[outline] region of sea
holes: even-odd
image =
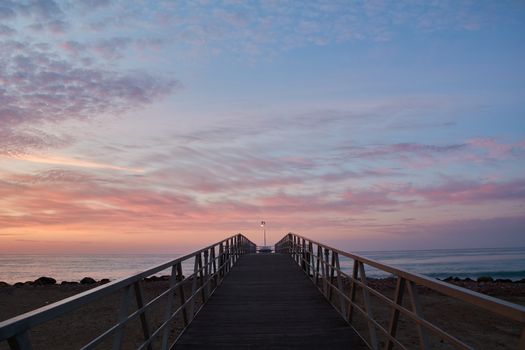
[[[525,278],[525,247],[515,247],[511,248],[457,249],[423,250],[391,251],[362,251],[355,254],[411,272],[419,273],[430,277],[443,279],[449,277],[470,278],[475,279],[482,276],[489,276],[495,279],[504,279],[519,280]],[[93,254],[85,255],[71,254],[57,255],[35,254],[0,254],[0,280],[9,283],[31,281],[43,276],[55,278],[58,282],[67,281],[78,281],[85,277],[91,277],[97,280],[105,278],[112,280],[123,278],[176,258],[182,254]],[[366,273],[368,277],[379,278],[389,277],[389,274],[366,266]],[[341,268],[351,275],[352,261],[342,258]],[[183,266],[184,274],[189,275],[193,269],[193,261],[187,261]],[[169,269],[156,274],[158,275],[169,274]]]

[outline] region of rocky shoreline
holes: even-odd
[[[480,277],[475,280],[470,278],[460,278],[451,276],[444,279],[437,279],[445,282],[484,294],[495,296],[525,296],[525,277],[519,280],[513,281],[509,279],[495,279],[489,276],[484,276]],[[33,281],[19,282],[12,284],[6,282],[0,281],[0,288],[5,287],[11,287],[52,286],[58,287],[67,286],[92,287],[102,285],[110,282],[110,279],[105,278],[98,281],[90,277],[85,277],[78,281],[63,281],[59,283],[54,278],[43,276]],[[368,278],[369,284],[378,290],[395,288],[396,278],[389,278]],[[145,282],[150,282],[169,281],[170,277],[168,274],[161,276],[152,276],[144,279]]]
[[[54,285],[58,286],[65,285],[100,285],[105,284],[110,282],[112,280],[105,278],[98,281],[90,277],[85,277],[78,281],[63,281],[58,284],[57,280],[51,277],[42,276],[37,279],[33,281],[17,282],[13,284],[8,283],[0,280],[0,287],[14,287],[33,286]],[[144,281],[148,282],[165,281],[169,281],[170,277],[169,275],[164,275],[162,276],[154,276],[145,278]]]
[[[519,280],[513,281],[509,279],[494,279],[490,277],[480,277],[475,280],[468,278],[449,277],[447,278],[438,280],[445,282],[464,288],[480,293],[504,299],[508,297],[521,297],[525,296],[525,278]],[[367,280],[369,285],[373,288],[379,291],[386,291],[395,289],[396,283],[396,278],[368,278]],[[422,288],[422,291],[430,292],[430,289]]]
[[[0,280],[0,287],[6,287],[11,286],[18,287],[30,285],[38,286],[39,285],[74,285],[79,284],[83,285],[100,284],[105,284],[110,282],[110,279],[105,278],[98,281],[90,277],[85,277],[78,281],[63,281],[58,284],[57,280],[51,277],[42,276],[33,281],[18,282],[11,284]],[[495,279],[489,276],[481,276],[474,280],[468,277],[463,279],[458,277],[449,276],[448,278],[442,279],[436,278],[438,280],[458,285],[471,285],[472,283],[483,284],[489,283],[502,284],[525,284],[525,277],[519,280],[503,279]],[[155,276],[147,277],[143,280],[147,282],[154,281],[169,281],[170,277],[169,275],[164,275],[162,276]],[[366,278],[371,281],[391,281],[395,279],[391,277],[384,278]]]
[[[450,276],[442,280],[443,281],[451,283],[452,282],[466,282],[471,283],[469,282],[488,283],[525,283],[525,278],[523,278],[519,280],[514,281],[510,279],[495,279],[489,276],[483,276],[479,277],[475,280],[472,279],[467,277],[467,278],[462,279],[457,277]]]

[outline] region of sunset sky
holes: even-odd
[[[183,252],[240,232],[262,245],[261,219],[266,221],[269,241],[273,243],[290,231],[352,251],[371,250],[525,246],[525,1],[495,1],[254,1],[0,0],[0,253]]]

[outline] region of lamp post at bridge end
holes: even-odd
[[[259,250],[260,253],[270,253],[272,252],[272,248],[269,246],[267,246],[266,239],[266,221],[261,221],[260,225],[263,229],[264,240],[264,244]]]

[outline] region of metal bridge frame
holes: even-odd
[[[418,274],[405,271],[353,254],[342,251],[293,233],[288,233],[275,246],[276,253],[288,253],[304,271],[320,291],[345,320],[351,325],[356,311],[363,315],[368,325],[368,336],[358,333],[370,349],[379,350],[378,331],[386,337],[385,349],[390,350],[395,346],[405,350],[406,348],[396,337],[400,313],[415,323],[419,339],[419,347],[423,350],[430,349],[428,341],[428,334],[432,333],[457,349],[473,349],[471,347],[424,318],[418,296],[416,285],[422,286],[524,324],[519,341],[518,349],[525,349],[525,307],[479,293]],[[368,285],[365,270],[365,264],[394,275],[397,281],[395,294],[392,300]],[[391,315],[388,329],[386,329],[374,319],[371,304],[371,295],[391,307]],[[340,255],[353,260],[353,266],[352,277],[343,272],[340,267]],[[357,287],[361,287],[363,307],[356,303],[356,297]],[[406,289],[410,303],[410,309],[401,304]],[[350,290],[346,291],[344,287],[344,279],[350,282]]]
[[[118,350],[122,348],[125,327],[128,322],[139,316],[145,341],[137,348],[151,350],[151,342],[157,338],[162,339],[162,350],[170,349],[173,344],[168,344],[170,333],[174,318],[181,314],[186,328],[205,303],[224,279],[241,255],[255,252],[256,245],[240,233],[219,242],[184,256],[123,279],[117,280],[13,318],[0,322],[0,342],[7,340],[11,350],[31,350],[30,330],[38,325],[66,314],[118,291],[122,292],[121,304],[117,323],[84,346],[83,350],[93,349],[109,337],[113,337],[113,350]],[[145,304],[143,297],[142,283],[145,278],[171,267],[169,288]],[[150,329],[145,312],[167,295],[168,301],[165,306],[164,322],[157,329]],[[182,269],[182,263],[194,258],[194,270],[190,276],[183,276]],[[180,307],[173,311],[174,294],[176,290],[180,300]],[[185,297],[184,286],[191,282],[191,295]],[[138,308],[130,313],[130,306],[133,294]],[[203,303],[195,309],[199,294]]]

